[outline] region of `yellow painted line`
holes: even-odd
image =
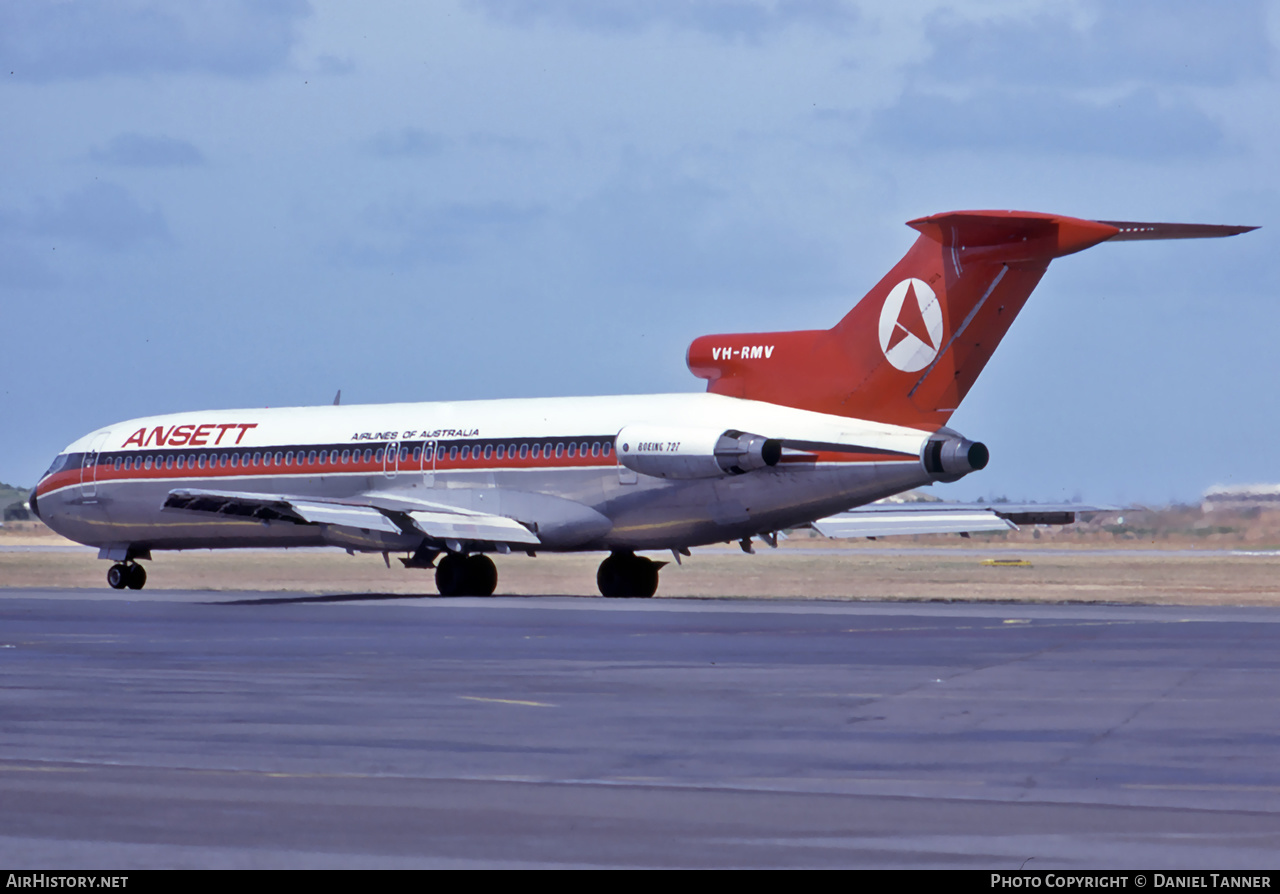
[[[1032,567],[1032,563],[1028,560],[1024,559],[983,559],[980,564],[984,566],[1001,567]]]
[[[461,699],[489,703],[493,703],[539,707],[557,707],[553,704],[533,701],[491,698],[468,696],[457,696]]]

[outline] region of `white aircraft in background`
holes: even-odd
[[[808,524],[922,485],[951,481],[987,466],[988,449],[945,426],[1052,260],[1106,241],[1229,236],[1253,227],[1105,222],[1026,212],[978,211],[939,214],[909,222],[921,234],[902,260],[832,329],[699,337],[687,352],[689,370],[708,381],[707,393],[201,411],[135,419],[89,433],[59,454],[30,497],[31,509],[55,531],[100,550],[111,587],[142,588],[152,551],[204,548],[336,546],[355,551],[405,551],[407,567],[434,567],[437,586],[444,595],[490,595],[498,578],[489,552],[609,551],[596,576],[605,597],[648,597],[656,592],[660,562],[636,555],[637,550],[672,550],[678,557],[694,546],[759,537],[773,543],[778,530]],[[913,532],[872,512],[858,525],[857,536]],[[955,530],[955,519],[936,513],[933,530]]]

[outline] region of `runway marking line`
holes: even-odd
[[[467,696],[457,696],[461,699],[480,702],[505,704],[538,707],[555,707],[558,705],[534,701],[507,699]]]
[[[1121,787],[1128,789],[1145,790],[1201,791],[1271,792],[1269,793],[1280,792],[1280,786],[1270,785],[1213,784],[1125,784]]]

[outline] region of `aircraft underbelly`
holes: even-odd
[[[862,463],[849,467],[827,466],[794,471],[767,470],[729,478],[681,483],[677,486],[628,493],[625,486],[614,491],[606,512],[614,523],[604,545],[609,548],[665,549],[675,545],[691,546],[733,540],[762,532],[784,529],[926,483],[919,462],[902,463]]]
[[[356,499],[369,494],[427,501],[465,511],[505,516],[528,524],[540,537],[539,549],[662,549],[725,541],[794,525],[924,483],[926,479],[918,462],[831,464],[799,469],[770,469],[724,478],[674,481],[641,475],[634,484],[623,483],[615,468],[436,473],[429,486],[420,476],[345,475],[257,477],[240,481],[233,477],[220,483],[228,489],[242,488],[264,495],[288,495],[324,500]],[[78,541],[98,546],[123,543],[144,544],[153,549],[178,549],[333,545],[359,549],[414,549],[421,536],[232,516],[163,507],[170,491],[193,483],[179,479],[100,483],[92,501],[70,488],[41,503],[57,530]]]

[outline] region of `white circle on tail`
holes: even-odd
[[[879,322],[879,341],[885,357],[894,367],[905,372],[919,371],[929,365],[935,358],[941,346],[943,331],[941,307],[932,288],[923,280],[912,278],[900,282],[890,290],[883,304]]]

